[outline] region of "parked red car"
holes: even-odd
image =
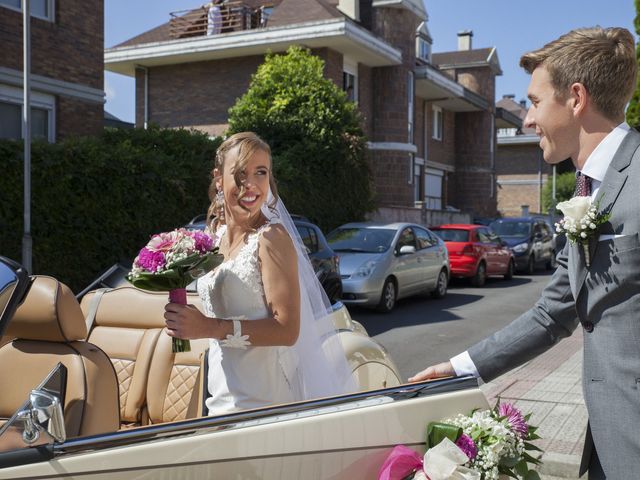
[[[432,232],[443,239],[448,250],[452,277],[469,277],[473,286],[483,286],[488,276],[502,275],[507,281],[513,277],[515,262],[512,251],[488,226],[471,224],[449,224],[429,228]]]

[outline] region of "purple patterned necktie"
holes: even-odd
[[[574,196],[591,196],[592,190],[592,178],[577,171],[576,181],[576,185],[575,189]]]

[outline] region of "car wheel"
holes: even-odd
[[[531,255],[528,260],[528,262],[525,271],[526,274],[531,275],[535,272],[535,260],[534,255]]]
[[[395,306],[397,293],[396,288],[395,282],[391,278],[387,278],[385,282],[382,291],[380,302],[378,306],[378,309],[380,312],[387,313],[391,312]]]
[[[556,256],[556,252],[552,250],[552,254],[550,259],[546,264],[546,269],[549,270],[554,270],[557,266]]]
[[[513,278],[514,274],[515,267],[514,265],[514,261],[511,259],[509,262],[506,273],[504,275],[504,279],[506,280],[510,280]]]
[[[471,279],[471,284],[475,287],[480,287],[484,285],[486,281],[487,274],[486,273],[486,266],[485,262],[481,261],[478,265],[475,275]]]
[[[438,276],[436,287],[431,293],[432,297],[438,299],[444,298],[447,292],[448,282],[448,276],[446,270],[442,269]]]

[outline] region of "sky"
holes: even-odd
[[[429,19],[427,25],[433,39],[433,53],[457,50],[457,32],[464,30],[473,30],[473,48],[496,47],[503,74],[497,78],[496,91],[496,101],[506,94],[514,94],[518,101],[525,98],[529,77],[517,64],[522,53],[536,49],[572,29],[597,25],[605,27],[618,26],[627,28],[635,34],[633,27],[635,9],[633,0],[424,0]],[[201,5],[204,0],[105,0],[105,47],[111,47],[141,33],[168,21],[170,12],[189,9]],[[132,78],[105,71],[106,110],[123,121],[134,122],[134,82]]]

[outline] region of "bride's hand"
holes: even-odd
[[[168,336],[184,339],[217,338],[217,331],[219,328],[219,320],[209,318],[204,315],[193,305],[185,305],[173,303],[168,303],[165,307],[164,317]]]

